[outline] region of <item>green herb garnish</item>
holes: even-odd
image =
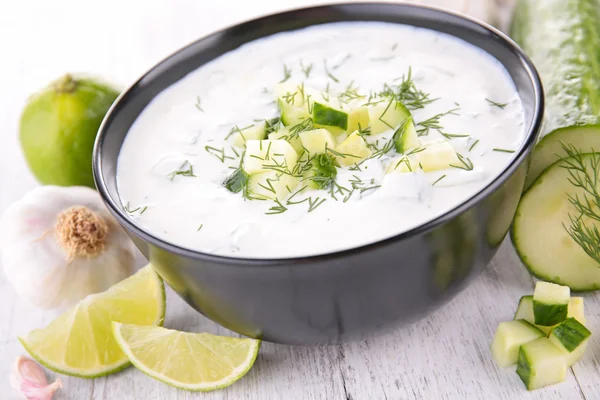
[[[484,99],[491,105],[497,107],[501,109],[503,109],[509,104],[507,103],[499,103],[491,100],[487,98]]]
[[[178,168],[178,170],[171,172],[168,176],[170,180],[172,180],[177,176],[192,177],[196,177],[193,172],[193,167],[191,163],[187,160]]]
[[[238,193],[243,190],[248,184],[249,177],[247,173],[240,167],[239,167],[225,180],[223,184],[230,192],[234,193]]]
[[[455,108],[448,111],[441,113],[435,115],[423,121],[415,124],[420,127],[416,129],[419,136],[424,136],[428,135],[431,130],[435,130],[441,132],[443,128],[440,122],[441,118],[448,115],[459,115],[455,112],[460,108]]]
[[[470,147],[468,151],[471,152],[475,146],[479,143],[480,140],[478,138]]]
[[[515,153],[515,150],[505,149],[497,148],[493,148],[492,151],[508,153]]]
[[[271,207],[268,212],[267,212],[264,214],[271,215],[280,214],[286,211],[287,211],[287,207],[286,207],[281,203],[279,199],[275,199],[274,202],[275,200],[276,205]]]
[[[292,72],[290,68],[289,69],[285,63],[283,66],[284,78],[278,83],[283,83],[290,79],[291,75],[291,71]]]
[[[334,81],[334,82],[339,83],[339,82],[338,78],[334,76],[328,68],[326,60],[324,60],[324,68],[327,76]]]
[[[450,164],[450,166],[456,168],[465,170],[470,171],[474,169],[474,166],[472,162],[469,158],[464,156],[459,153],[456,154],[458,158],[462,165],[458,165]]]
[[[199,111],[204,112],[204,111],[201,106],[201,100],[200,96],[197,96],[196,101],[195,107],[199,110]]]
[[[443,174],[445,175],[443,175],[434,182],[433,181],[432,186],[434,186],[440,181],[446,177],[448,175]]]
[[[313,65],[312,63],[305,66],[304,65],[302,61],[300,61],[301,69],[306,78],[309,78],[311,71],[312,71]]]
[[[230,156],[226,156],[224,148],[219,149],[211,146],[206,145],[208,146],[205,146],[205,151],[206,151],[210,154],[218,158],[222,163],[226,160],[224,159],[229,159],[234,160],[235,158]]]

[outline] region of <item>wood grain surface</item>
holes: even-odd
[[[491,360],[489,346],[497,323],[512,318],[519,296],[532,293],[533,281],[516,256],[507,240],[488,269],[451,303],[416,324],[361,341],[339,346],[305,348],[264,343],[254,368],[243,379],[227,389],[209,393],[189,393],[175,389],[153,380],[133,368],[112,376],[91,380],[61,376],[64,388],[57,393],[56,399],[166,399],[247,399],[251,400],[366,399],[511,399],[567,400],[572,399],[600,399],[599,368],[600,303],[594,294],[585,296],[587,318],[593,335],[584,359],[571,369],[566,382],[533,392],[527,392],[512,368],[500,369]],[[183,45],[205,34],[238,21],[282,9],[317,3],[321,1],[227,0],[129,1],[105,0],[101,2],[25,0],[12,2],[3,1],[0,5],[0,212],[36,184],[25,165],[17,140],[18,118],[27,96],[65,72],[84,72],[102,77],[125,87],[153,64]],[[19,399],[9,386],[9,372],[16,357],[25,353],[16,337],[50,322],[57,313],[38,310],[16,296],[11,286],[0,272],[0,399]],[[166,326],[175,329],[233,335],[196,313],[169,290]],[[485,15],[488,11],[484,1],[455,0],[445,4]],[[442,5],[442,0],[427,2]]]

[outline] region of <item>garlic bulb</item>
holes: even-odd
[[[88,295],[105,290],[134,272],[135,246],[125,232],[106,210],[97,192],[87,187],[70,187],[44,186],[33,190],[8,208],[0,221],[0,245],[1,261],[5,274],[20,295],[42,308],[63,308],[74,304]]]

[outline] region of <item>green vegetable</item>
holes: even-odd
[[[547,282],[537,282],[533,297],[533,306],[535,325],[551,326],[559,323],[566,319],[568,312],[568,306],[570,298],[570,292],[569,287],[559,285]]]
[[[522,296],[520,300],[514,316],[514,320],[522,319],[532,324],[535,324],[533,305],[533,296],[530,295],[526,296]],[[571,297],[569,302],[568,309],[567,318],[576,318],[580,323],[585,324],[586,320],[584,314],[584,303],[582,297]],[[549,334],[555,326],[547,326],[537,325],[535,326],[544,332],[544,333]]]
[[[567,365],[563,352],[556,348],[548,338],[543,337],[520,346],[516,371],[528,390],[533,390],[563,381],[566,377]]]
[[[395,133],[395,148],[398,153],[403,154],[413,149],[420,147],[422,143],[418,136],[412,117],[407,117],[402,123]]]
[[[565,354],[567,365],[570,366],[576,362],[582,357],[591,334],[591,332],[582,324],[574,318],[568,318],[553,329],[549,337],[550,341],[560,350]]]
[[[118,91],[93,79],[77,79],[70,75],[66,76],[52,83],[37,94],[30,98],[21,115],[19,131],[21,146],[26,160],[33,174],[43,184],[65,186],[84,186],[95,187],[92,172],[92,152],[97,132],[102,121],[109,108],[119,95]]]
[[[534,150],[525,188],[529,188],[541,173],[565,154],[561,144],[571,144],[583,152],[589,152],[600,149],[600,76],[600,6],[597,0],[519,0],[515,8],[511,31],[511,36],[525,51],[531,57],[541,76],[545,88],[546,104],[543,138]]]
[[[374,135],[379,134],[392,129],[397,129],[401,123],[411,116],[410,111],[401,103],[392,98],[390,99],[385,99],[375,105],[369,107],[369,119],[371,127],[371,134]]]
[[[313,122],[318,126],[339,128],[345,131],[348,126],[348,114],[340,110],[335,109],[329,106],[316,102],[315,101],[313,105],[312,112]]]
[[[336,144],[336,140],[332,133],[325,129],[320,128],[318,129],[310,130],[308,131],[300,132],[299,135],[303,148],[307,150],[311,155],[316,154],[325,153],[327,149],[331,149],[335,148]]]
[[[327,189],[337,176],[337,169],[335,166],[335,157],[329,154],[318,154],[312,158],[310,170],[305,174],[305,178],[309,181],[309,187],[316,189]]]
[[[236,127],[232,131],[233,145],[240,147],[244,147],[247,140],[261,140],[266,139],[267,135],[267,122],[263,121],[247,127],[241,129]]]
[[[234,193],[238,193],[246,187],[248,183],[248,175],[242,168],[238,168],[225,180],[224,185],[230,192]]]
[[[514,321],[501,322],[498,326],[491,347],[492,356],[500,367],[506,367],[517,363],[520,345],[521,346],[534,340],[546,336],[543,332],[530,323],[524,320],[512,320]]]
[[[600,264],[592,256],[599,250],[598,241],[593,240],[596,227],[600,227],[600,222],[593,217],[596,209],[595,202],[585,188],[593,191],[599,182],[595,182],[596,177],[600,177],[600,155],[590,154],[576,154],[554,164],[544,172],[522,198],[518,207],[512,230],[512,239],[519,257],[532,274],[541,279],[570,287],[574,291],[585,291],[600,289]],[[592,207],[592,216],[580,215],[580,211],[570,199],[579,199],[580,205],[586,206],[588,198]],[[586,181],[589,175],[592,183],[581,187],[573,185],[573,173]],[[576,242],[573,234],[580,239],[582,244],[589,244],[585,249]],[[580,165],[579,170],[574,170],[572,165]]]

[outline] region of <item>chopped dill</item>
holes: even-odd
[[[128,202],[123,206],[123,210],[129,214],[132,214],[141,209],[142,208],[138,206],[137,208],[133,209],[131,209],[130,202]]]
[[[469,158],[464,156],[459,153],[456,154],[458,158],[461,163],[461,165],[448,164],[452,167],[465,170],[470,171],[474,169],[474,166],[472,162]]]
[[[434,182],[433,181],[432,186],[435,186],[436,184],[447,176],[445,173],[444,175],[443,175]]]
[[[265,214],[270,215],[280,214],[288,210],[288,208],[283,205],[278,198],[274,200],[276,204],[277,205],[272,206]]]
[[[291,68],[288,68],[286,64],[284,64],[283,67],[284,78],[278,83],[283,83],[290,79],[291,77]]]
[[[484,99],[492,106],[499,107],[497,108],[503,109],[509,104],[507,103],[499,103],[491,100],[487,98]]]
[[[199,231],[203,228],[203,224],[200,224],[198,228],[197,227],[197,231]]]
[[[171,172],[168,176],[171,181],[177,176],[194,177],[196,177],[193,172],[193,167],[191,163],[187,160],[178,168],[178,170]]]
[[[236,125],[233,127],[231,129],[228,133],[225,138],[225,140],[227,140],[233,135],[237,133],[241,136],[245,143],[246,140],[243,134],[243,131],[248,129],[254,126],[254,124],[253,124],[246,126],[247,127],[240,128]]]
[[[300,63],[301,69],[306,78],[309,78],[311,72],[313,67],[313,64],[311,63],[306,66],[304,65],[302,61],[300,61]]]
[[[468,151],[471,152],[475,146],[479,143],[480,140],[478,138],[477,141],[476,139],[470,147]]]
[[[420,109],[426,107],[424,106],[438,100],[437,98],[431,98],[429,93],[425,93],[417,88],[412,77],[412,68],[409,67],[408,72],[396,80],[400,80],[400,84],[396,85],[385,84],[383,91],[376,94],[380,97],[394,97],[399,102],[403,104],[410,109]]]
[[[431,130],[435,130],[439,132],[443,129],[440,122],[441,118],[448,115],[459,115],[455,112],[460,108],[454,108],[442,113],[437,114],[427,119],[416,124],[420,128],[417,128],[417,132],[419,136],[425,136],[429,134]]]
[[[308,213],[309,211],[309,213],[313,211],[322,204],[327,200],[324,198],[322,199],[318,197],[315,198],[317,199],[313,199],[312,197],[310,197],[308,198],[309,206]]]
[[[493,148],[492,151],[508,153],[515,153],[515,150],[506,149],[498,148]]]
[[[199,110],[199,111],[204,113],[204,111],[201,105],[201,100],[200,96],[197,96],[196,101],[195,107]]]
[[[236,158],[229,156],[227,156],[223,148],[219,149],[211,146],[206,145],[208,146],[205,146],[205,151],[206,151],[210,154],[216,157],[223,163],[225,162],[225,159],[229,159],[233,160]]]
[[[343,65],[351,58],[351,54],[347,53],[345,56],[338,64],[334,65],[332,69],[335,70],[339,68]]]
[[[448,139],[470,137],[470,135],[466,134],[452,134],[444,132],[440,130],[439,133],[443,136]]]
[[[325,60],[323,61],[324,67],[324,69],[327,76],[334,81],[334,82],[339,83],[339,79],[333,75],[329,69],[328,70],[327,61]]]
[[[139,214],[141,215],[142,214],[148,209],[148,206],[144,206],[141,210]]]

